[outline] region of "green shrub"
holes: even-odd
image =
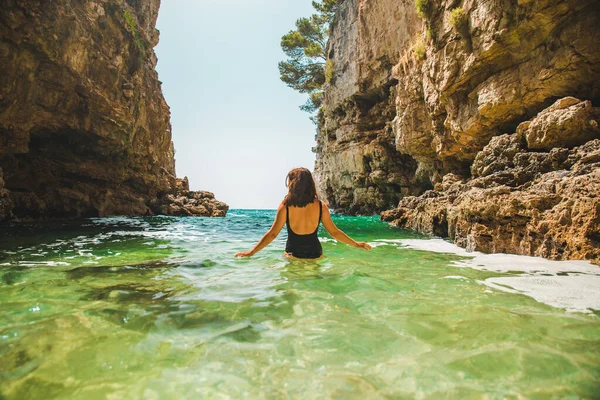
[[[124,12],[124,16],[125,20],[133,32],[134,31],[136,30],[135,28],[136,26],[135,21],[132,15],[129,11],[130,10],[125,10]]]
[[[430,12],[431,4],[431,0],[415,0],[415,4],[417,12],[417,15],[422,18],[426,18]]]
[[[132,32],[134,39],[135,44],[138,49],[143,54],[145,51],[144,44],[140,37],[138,32],[136,28],[136,25],[135,20],[132,14],[127,10],[124,11],[124,16],[125,20]]]
[[[433,33],[431,28],[427,28],[426,33],[426,37],[428,41],[431,41],[433,37]]]
[[[333,77],[334,73],[334,62],[330,60],[327,60],[326,63],[325,71],[325,75],[326,83],[330,83]]]
[[[463,32],[467,28],[468,22],[468,17],[465,11],[462,8],[458,7],[451,10],[450,20],[450,24],[459,32]]]
[[[419,36],[415,38],[415,42],[413,44],[413,50],[415,57],[417,60],[421,60],[425,58],[426,52],[426,48],[425,44],[420,36]]]

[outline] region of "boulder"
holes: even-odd
[[[534,150],[543,150],[548,151],[557,147],[572,148],[585,143],[595,138],[600,138],[600,109],[593,107],[590,100],[581,101],[572,97],[568,97],[556,101],[552,106],[542,111],[532,120],[521,123],[517,129],[517,133],[525,136],[528,148]]]

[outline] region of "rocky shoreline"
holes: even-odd
[[[155,26],[161,1],[106,0],[79,2],[71,0],[44,2],[28,1],[4,3],[0,16],[0,221],[12,219],[47,219],[120,215],[146,215],[159,213],[177,215],[224,215],[227,208],[206,193],[178,192],[169,108],[164,98],[156,70],[157,58],[153,49],[159,42],[159,33]]]
[[[394,225],[411,229],[430,235],[450,238],[456,244],[469,250],[487,253],[511,253],[557,259],[586,259],[600,264],[600,139],[594,139],[575,147],[587,138],[599,137],[600,109],[591,107],[591,103],[565,97],[530,121],[520,124],[515,133],[494,137],[476,157],[471,169],[471,178],[466,180],[455,174],[447,174],[435,188],[421,195],[403,198],[396,209],[383,212],[380,217]]]

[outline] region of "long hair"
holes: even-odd
[[[288,206],[303,207],[311,203],[318,198],[315,183],[311,173],[307,168],[295,168],[289,172],[286,178],[286,185],[288,188],[288,193],[284,199],[284,205]]]

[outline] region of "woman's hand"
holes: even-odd
[[[356,245],[357,245],[356,247],[366,250],[370,250],[373,248],[368,243],[362,242],[357,242]]]
[[[253,255],[252,251],[245,251],[241,252],[239,252],[233,257],[249,257]]]

